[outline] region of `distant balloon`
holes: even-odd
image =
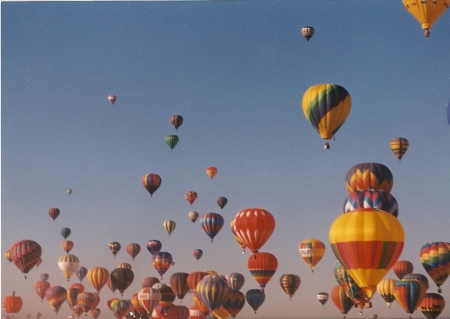
[[[48,214],[49,212],[50,217],[54,220],[60,215],[60,210],[57,208],[50,208]]]
[[[226,197],[218,197],[217,202],[217,203],[222,210],[224,208],[228,201]]]
[[[24,275],[26,280],[26,274],[36,265],[39,260],[41,256],[42,250],[40,245],[36,242],[32,240],[20,240],[12,244],[10,248],[11,256],[12,261],[16,266]]]
[[[67,237],[71,234],[71,230],[69,228],[65,227],[63,229],[62,227],[60,231],[61,235],[65,238],[63,239],[67,239]]]
[[[170,121],[173,126],[176,130],[182,125],[183,121],[183,117],[180,115],[172,115],[170,119]]]
[[[448,8],[449,4],[444,0],[425,1],[421,0],[402,0],[406,10],[410,12],[421,24],[421,26],[424,31],[424,36],[428,37],[433,25]]]
[[[304,93],[301,104],[305,117],[320,135],[322,139],[327,140],[334,138],[335,133],[337,132],[344,123],[350,112],[352,104],[352,100],[348,91],[340,85],[332,84],[318,84],[311,87]],[[329,148],[328,142],[325,143],[325,149]]]
[[[150,173],[151,174],[147,174],[142,177],[142,183],[145,189],[150,193],[150,194],[152,198],[153,193],[160,187],[162,181],[160,176],[156,174]]]
[[[133,262],[135,258],[139,253],[141,249],[140,245],[136,243],[129,243],[126,248],[127,252],[132,258]]]
[[[134,273],[131,269],[123,268],[116,268],[111,272],[110,277],[113,285],[118,289],[122,296],[124,292],[134,280]]]
[[[310,267],[312,272],[314,272],[314,269],[317,264],[322,258],[325,253],[325,246],[320,240],[314,239],[306,239],[300,243],[298,248],[301,256],[304,260]]]
[[[265,293],[259,289],[251,289],[246,292],[246,300],[248,304],[249,304],[256,314],[256,313],[259,308],[263,303],[265,299]]]
[[[49,282],[41,280],[42,281],[37,281],[34,285],[34,287],[35,291],[42,301],[45,297],[46,290],[51,286]]]
[[[304,38],[309,42],[310,38],[313,36],[315,31],[313,27],[309,26],[306,26],[301,29],[301,32]]]
[[[401,280],[407,274],[409,274],[413,272],[413,265],[410,261],[404,260],[399,260],[394,264],[392,269],[396,276]]]
[[[149,252],[153,255],[161,250],[162,246],[162,243],[158,240],[150,240],[147,242],[147,246],[146,246]]]
[[[179,141],[179,137],[176,135],[171,134],[167,136],[166,136],[165,140],[170,149],[173,150],[173,148],[177,145]]]
[[[317,294],[317,298],[319,302],[323,305],[327,302],[329,298],[329,294],[325,292],[320,292]]]
[[[70,240],[64,240],[61,244],[61,246],[66,253],[68,253],[73,249],[74,245],[74,243]]]
[[[75,269],[75,274],[78,278],[80,281],[81,283],[83,279],[84,279],[88,272],[87,268],[83,267],[79,267],[76,271]]]
[[[100,291],[108,281],[110,279],[110,275],[109,271],[105,268],[101,267],[96,267],[89,269],[89,270],[87,274],[88,280],[95,290],[96,290],[98,294]]]
[[[162,280],[162,278],[163,274],[167,271],[172,264],[173,263],[172,256],[169,252],[158,252],[152,255],[152,263],[154,267],[160,275]]]
[[[192,205],[195,201],[197,198],[197,193],[194,191],[188,191],[185,195],[186,200]]]
[[[188,214],[189,219],[193,222],[191,223],[195,223],[195,222],[198,218],[199,217],[199,213],[196,211],[190,211]]]
[[[47,281],[49,278],[49,274],[47,273],[42,273],[40,276],[41,280],[43,281]]]
[[[121,244],[117,242],[111,242],[110,244],[109,242],[109,246],[108,244],[110,250],[114,257],[115,257],[118,252],[119,252],[121,248]]]
[[[301,282],[301,280],[299,276],[295,274],[285,274],[280,277],[280,284],[285,293],[289,296],[289,299],[291,299],[300,286]]]
[[[233,235],[233,236],[238,244],[239,244],[242,249],[242,254],[244,254],[247,247],[245,243],[242,240],[237,234],[236,230],[235,229],[235,219],[232,219],[230,223],[230,229]]]
[[[390,147],[396,157],[398,158],[399,162],[400,162],[403,156],[406,152],[408,150],[409,144],[408,140],[406,138],[398,137],[393,139],[392,139],[390,143]]]
[[[167,220],[163,222],[163,226],[164,230],[169,234],[169,237],[174,230],[175,230],[176,226],[176,225],[175,221],[171,220]]]
[[[60,309],[62,304],[66,301],[67,297],[67,291],[64,287],[60,286],[51,286],[53,287],[49,287],[46,291],[46,298],[54,312],[57,313]]]
[[[70,278],[75,271],[79,268],[79,260],[77,256],[71,254],[68,254],[61,256],[58,261],[58,265],[64,276],[69,282]]]
[[[72,188],[71,190],[70,188],[66,190],[66,193],[69,195],[73,194],[72,193]]]
[[[203,253],[204,252],[200,249],[194,249],[193,251],[193,255],[196,260],[198,260],[202,257]]]
[[[206,168],[206,173],[212,180],[215,175],[216,175],[218,171],[216,167],[210,166]]]
[[[117,99],[115,95],[111,94],[108,96],[108,99],[112,106],[116,101]]]
[[[218,233],[222,228],[224,223],[224,219],[223,218],[220,214],[216,213],[210,213],[212,212],[204,214],[201,218],[200,223],[202,228],[211,239],[211,243],[213,240]]]
[[[12,262],[11,253],[12,252],[8,249],[5,253],[5,256],[10,263]]]

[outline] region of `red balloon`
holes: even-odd
[[[41,256],[42,250],[40,245],[36,242],[32,240],[19,240],[13,244],[10,248],[11,255],[12,261],[22,273],[26,274],[36,265],[39,260]]]
[[[142,177],[142,183],[146,190],[150,193],[150,194],[152,198],[153,193],[160,187],[161,183],[161,178],[159,175],[151,173],[152,174],[147,174]]]

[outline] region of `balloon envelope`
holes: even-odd
[[[162,181],[160,176],[156,174],[152,173],[148,174],[145,174],[142,178],[142,183],[145,189],[149,192],[151,197],[152,197],[153,193],[160,187]]]
[[[312,272],[317,264],[322,258],[325,253],[325,245],[320,240],[314,239],[306,239],[300,243],[298,248],[301,256],[304,260],[310,267]]]
[[[32,240],[20,240],[14,243],[13,243],[9,250],[11,254],[11,259],[14,264],[22,273],[27,274],[38,262],[41,256],[42,250],[40,245],[36,242]]]
[[[315,31],[315,29],[311,26],[306,26],[301,29],[302,36],[309,42],[310,38],[314,35]]]

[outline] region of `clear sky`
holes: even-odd
[[[248,251],[244,256],[229,229],[230,220],[243,208],[260,207],[272,212],[276,220],[275,232],[261,250],[273,253],[279,261],[278,269],[266,288],[266,299],[256,316],[247,304],[239,314],[240,318],[321,318],[342,317],[330,299],[323,307],[316,299],[317,292],[329,292],[337,283],[332,272],[336,261],[327,238],[331,223],[340,215],[347,192],[344,182],[347,171],[360,162],[379,162],[389,167],[395,177],[392,193],[399,203],[399,218],[407,234],[401,259],[412,261],[415,272],[426,274],[419,260],[419,249],[429,241],[449,241],[450,127],[446,117],[446,104],[450,96],[450,12],[446,12],[435,24],[429,38],[424,38],[420,25],[399,0],[335,1],[308,1],[176,2],[1,2],[2,109],[1,246],[2,254],[18,239],[33,239],[41,245],[43,262],[24,279],[21,272],[1,256],[1,299],[15,291],[25,301],[21,312],[14,318],[23,318],[26,312],[55,317],[45,298],[42,304],[33,287],[42,272],[50,274],[49,283],[66,287],[78,280],[74,274],[68,284],[56,262],[62,254],[60,228],[69,226],[74,247],[72,252],[88,270],[99,265],[111,271],[124,261],[133,265],[135,280],[122,297],[128,299],[140,289],[143,277],[158,276],[145,245],[149,239],[159,239],[176,262],[163,277],[166,284],[172,273],[213,269],[223,275],[238,271],[247,278],[242,292],[259,287],[247,268]],[[304,116],[299,104],[304,92],[316,83],[336,83],[346,88],[354,99],[351,113],[326,152],[323,142]],[[221,213],[226,223],[212,244],[199,225],[188,220],[188,211]],[[297,252],[299,242],[314,237],[326,243],[327,252],[313,274]],[[377,293],[373,299],[373,308],[364,310],[365,319],[376,313],[381,318],[406,317],[406,312],[395,302],[390,309]],[[280,287],[279,278],[285,273],[299,274],[302,283],[291,302]],[[400,164],[389,148],[391,138],[405,136],[411,145]],[[162,177],[162,185],[151,198],[140,182],[142,175],[155,172]],[[113,316],[104,301],[121,295],[105,287],[100,294],[101,319]],[[143,249],[133,262],[126,252],[125,246],[136,241]],[[173,113],[184,116],[184,124],[176,132],[168,120]],[[299,33],[304,25],[314,26],[316,33],[309,43]],[[171,152],[165,141],[165,135],[178,134],[180,141]],[[169,218],[178,224],[170,238],[161,225]],[[122,249],[114,259],[107,243],[114,241],[122,243]],[[191,207],[184,196],[189,189],[198,192],[198,199]],[[217,166],[218,175],[211,181],[205,173],[206,166]],[[54,222],[48,215],[49,207],[58,207],[62,213]],[[66,318],[72,312],[65,303],[56,317]],[[219,195],[229,199],[222,211],[215,202]],[[199,262],[191,254],[196,247],[205,251]],[[442,285],[444,298],[450,300],[450,285]],[[183,299],[183,305],[193,305],[191,293]],[[117,102],[110,106],[107,95],[116,94]],[[439,317],[450,318],[450,304]],[[347,317],[359,318],[358,310],[352,309]],[[87,279],[82,280],[87,291],[94,291]],[[438,292],[429,276],[431,292]],[[417,310],[412,317],[425,317]],[[392,271],[385,277],[396,278]]]

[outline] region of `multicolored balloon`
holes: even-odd
[[[212,312],[220,307],[227,297],[230,290],[225,279],[224,280],[223,276],[213,274],[211,275],[207,275],[197,284],[196,288],[197,296],[208,308]]]
[[[212,212],[204,214],[201,218],[200,223],[202,228],[210,238],[212,243],[215,237],[223,227],[224,221],[223,217],[220,214],[216,213],[210,213]]]
[[[67,297],[67,291],[64,287],[60,286],[51,286],[53,287],[49,287],[46,291],[46,298],[54,312],[57,313],[60,309],[62,304],[66,301]]]
[[[162,181],[160,176],[156,174],[152,173],[148,174],[145,174],[142,178],[142,183],[145,189],[149,192],[151,197],[152,197],[153,193],[160,187]]]
[[[50,208],[48,212],[48,213],[53,220],[55,221],[55,220],[60,214],[60,210],[57,208]]]
[[[411,279],[403,279],[396,281],[393,292],[395,299],[402,308],[409,314],[413,314],[425,296],[426,293],[421,284],[417,280]]]
[[[327,140],[333,139],[335,134],[343,124],[347,118],[350,112],[352,104],[352,100],[348,91],[340,85],[332,84],[318,84],[309,88],[304,94],[302,100],[302,107],[305,117],[320,135],[322,139]],[[328,142],[325,143],[325,149],[329,148]]]
[[[136,243],[129,243],[126,248],[127,252],[132,258],[133,262],[135,258],[139,253],[141,249],[140,245]]]
[[[385,211],[390,213],[396,217],[398,217],[399,208],[396,200],[392,194],[388,192],[382,190],[374,189],[363,190],[355,191],[349,194],[344,203],[344,207],[343,209],[344,213],[348,212],[353,211],[359,208],[371,208]]]
[[[396,280],[392,279],[382,279],[377,285],[377,290],[380,295],[387,304],[387,305],[390,309],[391,304],[395,299],[395,297],[393,293]]]
[[[36,242],[32,240],[19,240],[12,244],[9,250],[11,254],[11,259],[14,264],[24,275],[26,280],[26,274],[37,264],[41,257],[42,250],[40,245]]]
[[[70,240],[64,240],[61,244],[61,246],[66,253],[68,253],[73,249],[74,245],[74,243]]]
[[[58,261],[58,265],[65,278],[69,281],[72,275],[79,267],[79,260],[77,256],[71,254],[67,254],[62,256],[61,256]]]
[[[439,315],[443,310],[445,306],[445,301],[443,297],[439,294],[435,293],[426,293],[424,298],[422,300],[418,307],[421,312],[429,319],[434,319],[438,317]]]
[[[398,137],[393,139],[392,139],[390,143],[390,147],[396,157],[397,157],[399,161],[400,163],[403,156],[406,152],[408,150],[409,144],[408,140],[406,138]]]
[[[447,242],[431,242],[426,244],[421,248],[420,253],[420,261],[428,274],[436,284],[438,288],[438,292],[441,293],[442,291],[440,287],[446,280],[450,273],[450,254],[449,247]]]
[[[149,252],[153,255],[161,250],[162,246],[162,243],[158,240],[149,240],[146,246]]]
[[[232,292],[233,291],[238,291],[242,288],[245,283],[245,277],[241,274],[236,272],[232,272],[234,273],[231,273],[226,276],[226,280],[228,285]]]
[[[327,302],[329,298],[329,294],[325,292],[320,292],[317,294],[317,298],[319,302],[323,305]]]
[[[152,255],[152,263],[154,267],[160,275],[162,280],[162,275],[166,272],[173,263],[172,256],[169,252],[161,252],[161,251]]]
[[[285,293],[288,295],[290,300],[300,286],[301,282],[301,280],[299,276],[295,274],[285,274],[280,277],[280,284]]]
[[[110,251],[113,255],[115,257],[118,252],[119,252],[121,248],[121,244],[117,242],[112,242],[108,244]]]
[[[193,255],[196,260],[198,260],[202,257],[203,253],[204,252],[200,249],[194,249],[193,251]]]
[[[83,279],[84,279],[88,272],[87,268],[83,267],[79,267],[76,271],[75,269],[75,274],[80,281],[81,283]]]
[[[333,302],[336,307],[343,314],[347,314],[350,309],[354,306],[354,304],[351,298],[347,296],[344,289],[339,285],[332,287],[332,289],[330,294]]]
[[[377,189],[385,191],[390,192],[393,186],[393,176],[391,172],[388,167],[384,165],[379,163],[369,162],[364,163],[356,164],[347,172],[346,179],[346,187],[349,193],[362,190],[373,189]]]
[[[310,267],[312,272],[314,272],[314,269],[318,262],[321,260],[325,253],[325,245],[320,240],[314,239],[306,239],[300,243],[298,248],[300,255],[304,260]]]
[[[310,38],[314,35],[315,31],[315,29],[311,26],[306,26],[301,29],[302,36],[309,42]]]
[[[206,173],[210,179],[214,179],[213,178],[217,173],[218,172],[217,168],[213,166],[210,166],[206,168]]]
[[[258,283],[263,291],[266,285],[270,280],[276,271],[278,266],[278,262],[276,257],[272,254],[267,252],[258,252],[249,257],[247,264],[248,269],[253,277]]]
[[[42,281],[37,281],[34,285],[34,287],[35,291],[42,301],[45,297],[46,290],[51,286],[49,282],[41,280]]]
[[[182,125],[183,121],[183,117],[180,115],[173,115],[170,117],[170,121],[173,126],[176,130]]]
[[[194,203],[197,198],[198,197],[196,192],[194,191],[188,191],[187,193],[186,191],[185,197],[188,202],[192,205]]]
[[[148,315],[151,316],[153,310],[161,299],[161,293],[156,289],[150,287],[146,287],[139,291],[138,295],[138,299],[141,304],[145,309],[146,310]]]

